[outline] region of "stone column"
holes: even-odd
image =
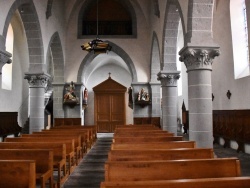
[[[166,71],[162,71],[157,74],[158,78],[161,82],[162,88],[162,126],[163,130],[166,130],[173,133],[177,136],[177,81],[180,77],[179,73],[181,72],[177,71],[172,71],[170,72]]]
[[[44,119],[45,98],[45,89],[47,86],[48,81],[51,77],[47,74],[43,73],[31,73],[33,74],[26,73],[24,78],[28,80],[29,86],[29,98],[30,96],[29,106],[30,114],[29,133],[35,132],[36,131],[40,131],[45,128]]]
[[[213,137],[212,114],[212,101],[211,94],[212,96],[211,85],[211,79],[212,63],[215,56],[219,56],[219,47],[196,47],[186,46],[179,52],[180,56],[180,61],[184,62],[187,68],[188,78],[188,84],[189,106],[189,139],[195,141],[196,141],[197,147],[213,148]]]

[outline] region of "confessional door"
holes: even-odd
[[[95,96],[95,118],[98,130],[98,132],[114,132],[116,124],[117,125],[124,125],[125,123],[125,97],[124,93],[96,93]]]

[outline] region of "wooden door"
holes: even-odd
[[[116,124],[117,125],[122,125],[126,124],[126,119],[125,121],[126,116],[125,109],[125,97],[126,87],[123,86],[110,78],[109,79],[103,82],[97,86],[93,88],[93,89],[95,93],[95,123],[97,126],[97,131],[100,132],[114,132]]]
[[[119,124],[125,124],[124,113],[124,95],[122,94],[114,94],[110,93],[108,94],[96,94],[96,121],[98,129],[98,132],[114,132],[115,126]]]

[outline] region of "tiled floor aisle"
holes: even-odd
[[[92,148],[77,167],[64,184],[63,188],[99,188],[101,183],[104,179],[104,164],[107,159],[107,155],[112,141],[112,134],[98,134],[98,140]],[[237,153],[236,150],[231,149],[227,148],[223,148],[222,146],[215,144],[214,149],[215,155],[220,158],[223,157],[238,157],[241,164],[242,176],[250,176],[250,155],[243,153]],[[188,135],[183,135],[187,141],[188,139]]]
[[[112,135],[108,134],[99,134],[98,138],[95,144],[94,145],[84,158],[83,158],[81,162],[70,176],[63,186],[63,188],[99,188],[100,186],[100,182],[104,180],[104,164],[107,159],[107,155],[112,141]]]

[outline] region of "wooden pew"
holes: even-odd
[[[36,170],[35,161],[33,160],[0,160],[0,174],[1,178],[0,185],[1,188],[36,188]]]
[[[127,137],[155,137],[168,136],[172,136],[173,138],[174,134],[174,133],[165,132],[161,131],[163,132],[150,132],[152,133],[148,132],[147,133],[135,132],[128,132],[121,134],[117,133],[119,134],[115,133],[113,137],[114,139],[118,138]]]
[[[250,177],[227,177],[225,178],[212,178],[190,179],[172,180],[144,181],[122,181],[106,182],[102,182],[101,184],[101,188],[157,188],[209,188],[249,188],[250,182]]]
[[[126,129],[123,131],[116,131],[114,132],[114,136],[120,136],[127,135],[134,136],[138,136],[142,134],[144,135],[148,135],[158,133],[162,134],[166,133],[170,133],[168,131],[158,130],[159,129],[155,130],[156,129],[150,130],[151,129],[141,130],[138,129],[134,130],[130,130]],[[172,132],[171,134],[173,134]]]
[[[113,143],[121,144],[124,143],[146,143],[144,142],[148,143],[159,142],[178,141],[182,141],[183,139],[183,137],[181,136],[159,136],[155,137],[153,136],[147,137],[143,137],[144,136],[140,137],[117,137],[113,139]]]
[[[66,145],[61,143],[57,143],[55,142],[51,143],[31,142],[0,142],[0,149],[52,149],[53,151],[53,164],[54,170],[58,172],[57,180],[57,184],[59,188],[60,188],[67,178],[69,174],[66,170]]]
[[[65,134],[59,134],[61,133],[55,134],[57,133],[53,134],[45,134],[41,133],[39,134],[22,134],[21,137],[26,138],[39,138],[37,137],[41,138],[45,137],[46,138],[61,138],[74,139],[75,143],[74,142],[75,148],[75,159],[76,165],[78,165],[82,157],[82,146],[81,135],[76,133],[74,134],[69,134],[71,133]]]
[[[108,161],[143,161],[164,160],[168,160],[189,159],[199,159],[214,158],[214,156],[213,149],[205,148],[179,148],[177,149],[166,149],[168,150],[162,149],[152,150],[148,149],[142,150],[111,150],[108,154]]]
[[[196,147],[196,143],[193,141],[170,141],[168,142],[149,143],[143,143],[137,144],[139,143],[120,144],[115,143],[111,144],[111,150],[125,150],[123,149],[135,150],[156,149],[165,149],[182,148],[194,148]]]
[[[214,178],[221,177],[236,177],[241,175],[240,166],[240,161],[236,158],[215,158],[213,159],[195,159],[179,160],[157,161],[113,161],[111,162],[109,161],[105,163],[105,181],[135,181],[158,180],[184,179]]]
[[[9,137],[5,138],[5,142],[27,142],[34,143],[38,142],[49,143],[61,143],[66,145],[66,160],[68,168],[67,169],[69,170],[69,174],[73,172],[73,171],[76,166],[75,159],[74,161],[75,151],[75,147],[74,143],[75,143],[74,139],[62,138],[45,138],[47,139],[37,137],[35,138],[26,137],[28,138],[20,137],[16,138],[7,138]]]
[[[49,187],[52,188],[54,187],[53,174],[53,150],[35,149],[37,150],[31,149],[21,149],[23,150],[17,149],[0,149],[0,160],[33,160],[35,161],[36,171],[36,179],[39,181],[41,188],[45,188],[46,186],[46,182],[50,181],[49,182]]]
[[[69,133],[73,134],[77,134],[76,133],[81,135],[81,140],[84,142],[82,142],[84,153],[88,152],[87,151],[87,148],[91,148],[91,141],[92,143],[91,139],[90,134],[91,136],[91,132],[90,130],[74,129],[51,129],[47,130],[42,130],[42,132],[39,132],[41,133],[54,134],[52,133],[61,134],[59,133],[63,134],[67,134]],[[40,133],[38,132],[33,132],[34,134],[38,134]]]
[[[79,125],[75,125],[71,126],[56,126],[51,128],[50,130],[55,129],[78,129],[85,130],[89,132],[89,139],[90,139],[92,144],[96,141],[97,137],[97,126],[95,125],[83,125],[85,126]]]

